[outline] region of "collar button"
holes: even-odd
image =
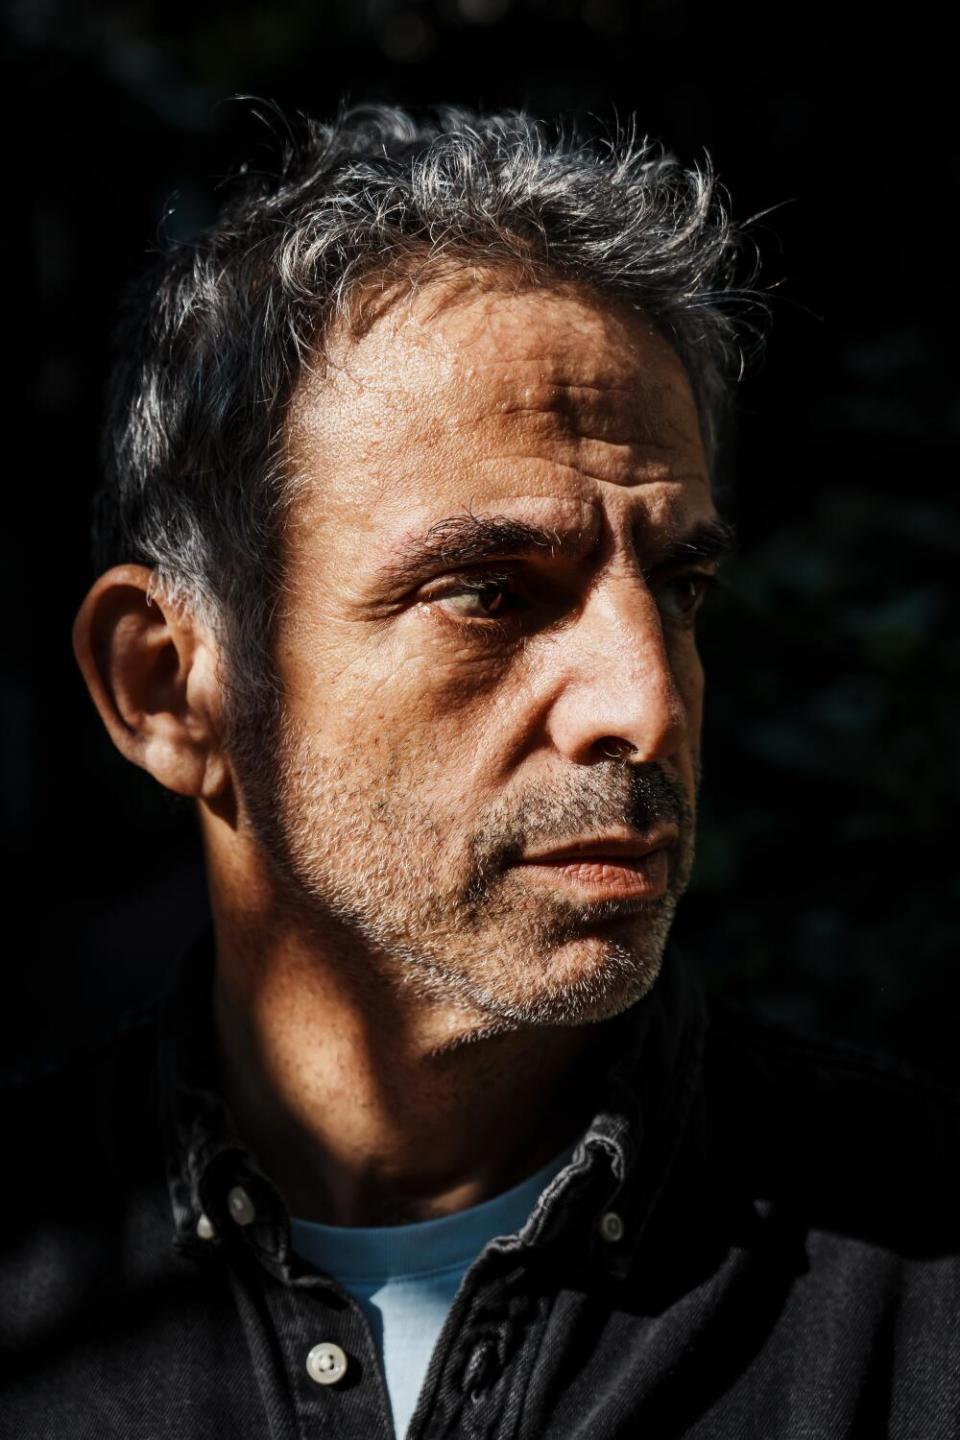
[[[246,1227],[253,1223],[256,1218],[256,1210],[248,1193],[242,1186],[235,1186],[228,1191],[227,1202],[230,1215],[236,1224],[242,1227]]]
[[[601,1217],[598,1228],[601,1238],[611,1244],[616,1243],[623,1239],[625,1231],[624,1223],[620,1215],[614,1211],[608,1211]]]
[[[346,1373],[348,1363],[346,1354],[340,1346],[332,1342],[321,1342],[311,1349],[306,1358],[306,1369],[311,1378],[318,1384],[329,1385],[338,1383]]]
[[[209,1218],[205,1213],[201,1213],[196,1225],[196,1234],[201,1240],[210,1241],[217,1239],[217,1233],[213,1224]]]

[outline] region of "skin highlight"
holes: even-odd
[[[604,1060],[605,1023],[643,999],[655,983],[674,910],[692,867],[703,683],[693,621],[722,546],[693,399],[680,360],[642,314],[572,287],[522,290],[481,286],[438,306],[428,287],[387,307],[363,333],[334,341],[325,372],[303,378],[288,420],[288,463],[305,484],[285,540],[286,581],[275,633],[285,712],[271,754],[242,773],[220,744],[216,645],[188,616],[145,598],[148,569],[117,566],[94,585],[74,623],[75,651],[96,704],[118,747],[167,787],[197,798],[217,944],[215,1012],[223,1088],[237,1125],[298,1216],[338,1224],[379,1224],[433,1218],[479,1202],[530,1175],[577,1135],[593,1113],[592,1081]],[[650,854],[595,853],[601,835]]]

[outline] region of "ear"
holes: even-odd
[[[184,796],[212,799],[230,786],[231,774],[219,742],[222,697],[217,677],[217,654],[210,634],[190,614],[149,593],[152,570],[145,566],[129,564],[112,567],[94,583],[81,605],[72,628],[73,649],[91,697],[115,745],[126,758],[145,769],[166,788]]]

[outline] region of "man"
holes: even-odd
[[[732,538],[710,493],[720,421],[739,358],[734,315],[737,238],[709,172],[686,172],[654,146],[551,140],[529,119],[445,112],[428,125],[388,109],[347,111],[332,128],[309,124],[275,176],[249,180],[207,234],[164,255],[131,304],[112,388],[95,531],[98,575],[73,625],[76,656],[98,712],[122,755],[194,805],[207,864],[213,925],[181,956],[163,1004],[126,1023],[111,1044],[16,1092],[3,1312],[9,1354],[3,1434],[27,1436],[520,1437],[955,1437],[960,1431],[958,1212],[944,1162],[958,1132],[956,1102],[896,1066],[793,1035],[705,997],[667,935],[692,865],[703,691],[695,618]]]

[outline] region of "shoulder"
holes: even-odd
[[[704,1061],[704,1103],[711,1140],[725,1160],[758,1193],[807,1212],[811,1223],[917,1253],[960,1249],[960,1187],[956,1175],[956,1157],[960,1150],[960,1091],[889,1053],[872,1050],[762,1016],[730,1000],[711,998]]]
[[[808,1028],[774,1019],[721,995],[708,1000],[708,1058],[721,1064],[730,1074],[761,1075],[779,1088],[789,1089],[798,1082],[807,1094],[811,1088],[851,1096],[888,1096],[908,1105],[932,1106],[956,1122],[960,1119],[960,1091],[935,1075],[884,1050],[872,1049]]]

